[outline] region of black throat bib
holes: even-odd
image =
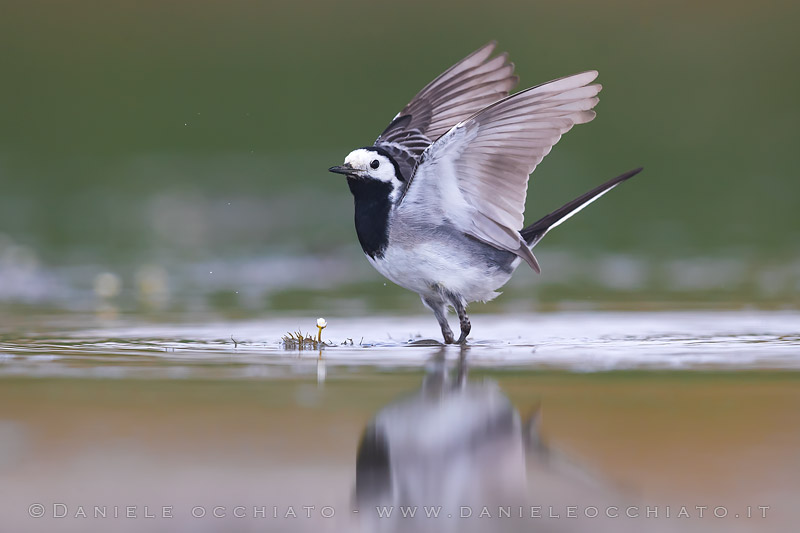
[[[364,253],[374,259],[382,257],[388,244],[388,227],[391,204],[389,197],[392,191],[391,184],[372,179],[362,179],[347,177],[347,183],[354,197],[355,217],[355,225],[358,238]]]

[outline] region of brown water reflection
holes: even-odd
[[[466,380],[466,369],[433,357],[423,375],[415,371],[378,372],[331,367],[322,385],[309,375],[272,380],[44,379],[0,378],[0,512],[3,531],[375,531],[379,530],[572,531],[787,531],[800,518],[796,505],[800,475],[800,376],[792,372],[620,372],[588,374],[553,372],[475,370]],[[378,518],[375,505],[455,506],[457,517],[432,519]],[[712,516],[717,505],[729,514],[725,519]],[[624,517],[630,505],[636,507],[639,518]],[[463,504],[472,510],[471,518],[461,518]],[[31,504],[42,504],[43,518],[30,517],[40,509]],[[595,506],[601,517],[586,518]],[[696,506],[709,506],[702,519]],[[505,517],[499,507],[510,508],[512,517]],[[758,506],[769,506],[764,519]],[[679,517],[683,505],[690,518]],[[485,505],[491,517],[480,517]]]

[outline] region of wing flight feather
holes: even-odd
[[[504,53],[491,57],[496,47],[496,42],[490,42],[454,65],[423,88],[395,117],[391,123],[377,139],[375,145],[389,151],[398,163],[406,178],[410,177],[424,150],[456,124],[493,103],[506,97],[519,80],[513,73],[514,65],[508,61],[508,54]]]
[[[444,202],[448,204],[443,213],[469,234],[492,245],[518,254],[538,271],[536,260],[519,234],[523,226],[523,215],[529,176],[562,136],[575,125],[591,121],[595,116],[594,109],[602,86],[590,83],[598,76],[595,70],[555,80],[520,92],[495,102],[456,124],[437,141],[427,148],[404,196],[414,203]]]

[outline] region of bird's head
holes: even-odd
[[[376,147],[367,147],[352,151],[346,157],[343,165],[331,167],[328,171],[348,176],[348,180],[373,180],[391,185],[395,191],[403,185],[402,175],[395,160],[384,150]]]

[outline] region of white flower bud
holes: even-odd
[[[318,328],[325,328],[327,325],[327,323],[325,319],[323,318],[318,318],[316,323]]]

